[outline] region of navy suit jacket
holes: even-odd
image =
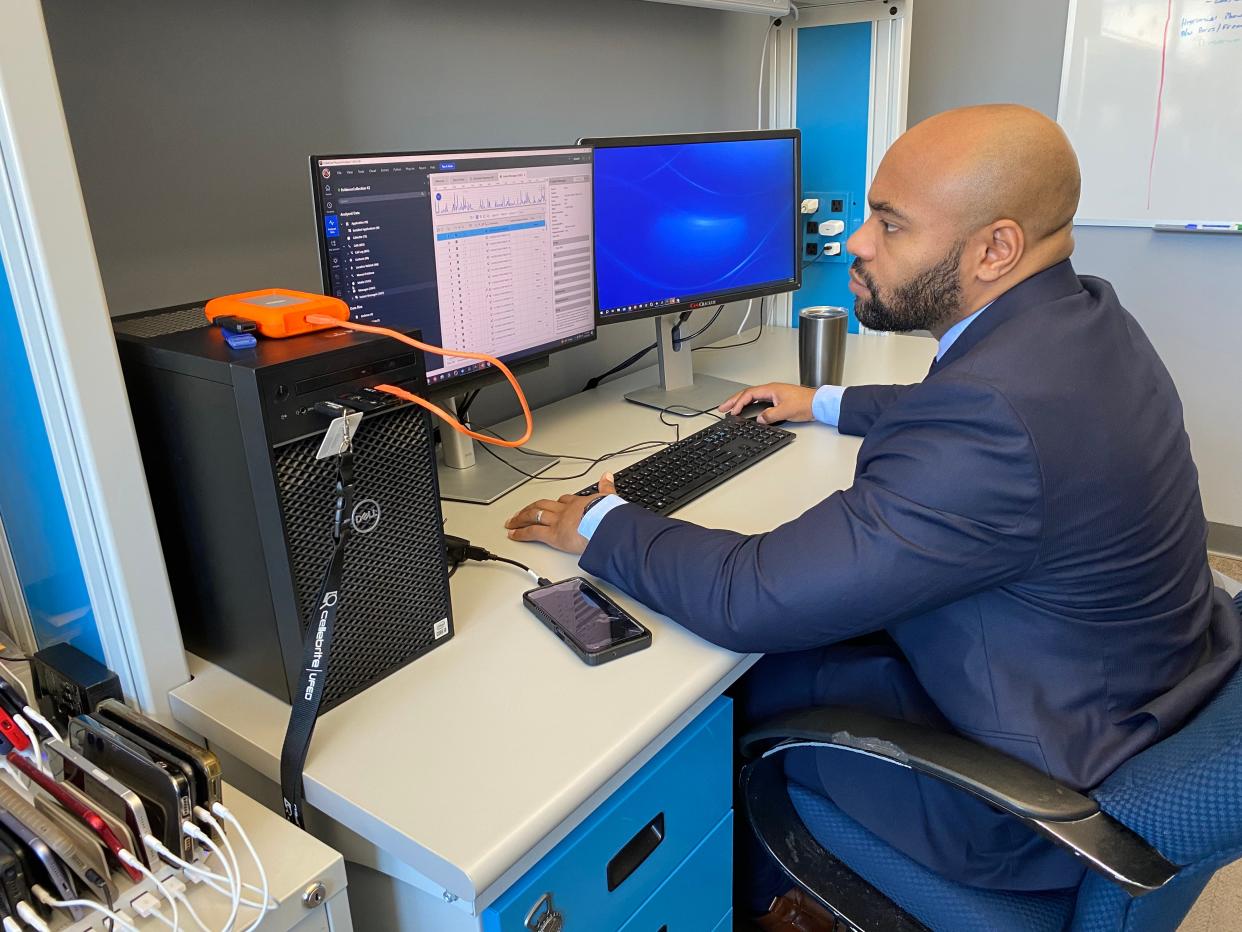
[[[745,653],[798,651],[884,629],[895,641],[939,711],[957,730],[1024,760],[1076,788],[1093,787],[1129,757],[1178,728],[1217,688],[1242,656],[1239,616],[1226,596],[1214,588],[1206,556],[1206,524],[1177,391],[1154,349],[1106,281],[1077,275],[1068,260],[1036,274],[1002,295],[969,326],[920,384],[854,387],[844,391],[839,430],[864,437],[852,487],[828,495],[799,517],[767,533],[748,536],[657,516],[631,504],[615,508],[601,521],[580,565],[712,642]],[[823,496],[812,471],[798,494],[812,500]],[[744,495],[747,476],[714,493]]]

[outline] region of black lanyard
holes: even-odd
[[[303,662],[296,692],[291,698],[291,713],[282,748],[280,766],[281,786],[285,817],[303,829],[303,770],[327,681],[334,624],[339,607],[346,541],[351,530],[350,519],[353,494],[353,453],[347,446],[337,457],[336,499],[333,532],[334,548],[309,619],[304,638]]]

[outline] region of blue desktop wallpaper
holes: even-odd
[[[794,278],[796,273],[794,140],[783,138],[596,149],[594,182],[597,285],[599,308],[605,310],[674,298],[696,297]]]

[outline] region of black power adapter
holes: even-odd
[[[67,643],[61,643],[33,653],[31,667],[38,706],[41,712],[63,733],[69,719],[77,715],[92,712],[102,700],[108,698],[123,699],[118,677],[109,669],[78,649]]]

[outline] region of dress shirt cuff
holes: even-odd
[[[627,502],[616,494],[610,494],[590,505],[580,520],[578,527],[578,533],[589,541],[605,516],[615,508]]]
[[[839,421],[843,394],[846,389],[842,386],[826,384],[818,388],[813,397],[812,406],[812,413],[816,420],[829,426],[837,427]]]

